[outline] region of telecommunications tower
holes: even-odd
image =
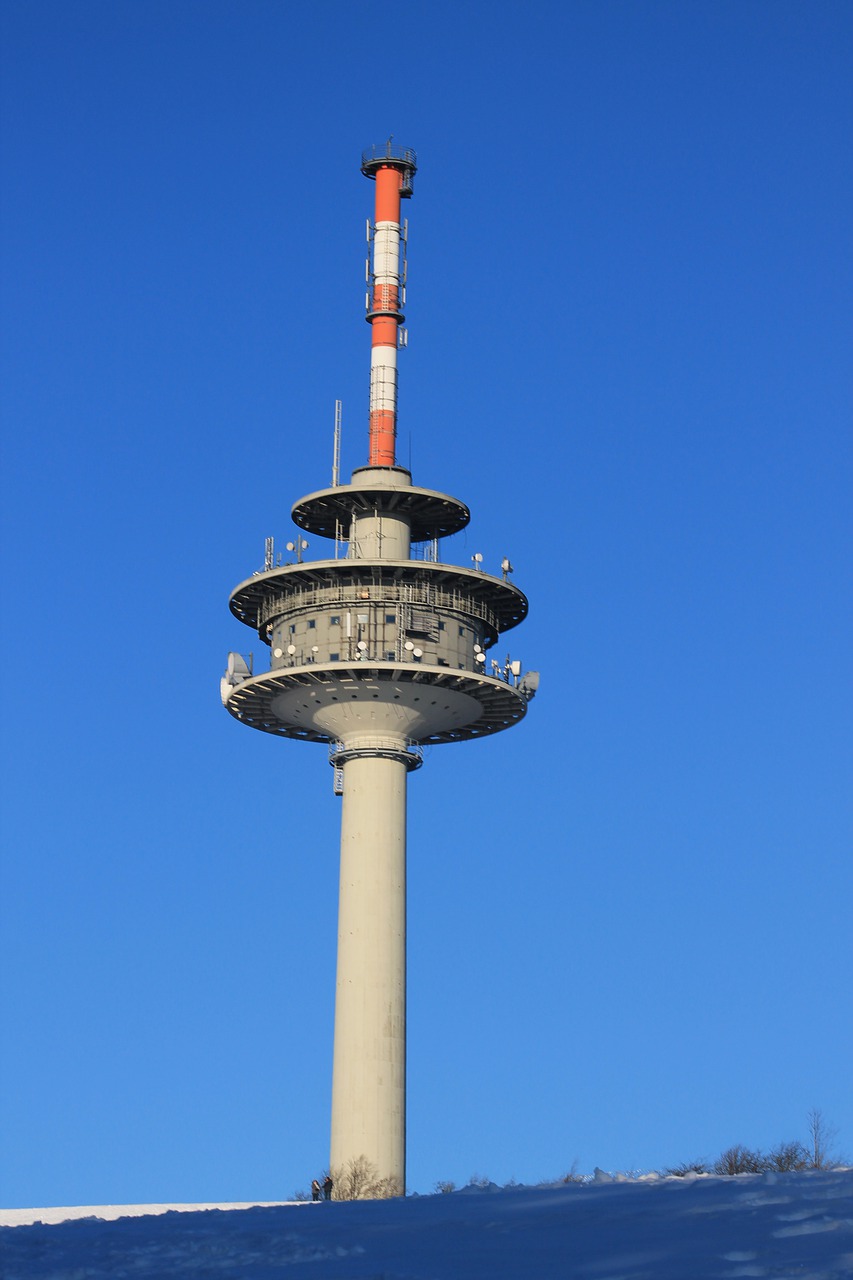
[[[406,775],[421,765],[423,745],[462,742],[506,729],[521,720],[538,684],[537,672],[522,673],[520,661],[490,658],[501,634],[524,620],[528,606],[524,594],[508,579],[513,567],[504,557],[500,576],[485,573],[479,553],[468,568],[445,563],[439,557],[439,540],[462,530],[470,520],[467,506],[451,496],[413,485],[410,472],[396,463],[397,356],[404,343],[406,224],[401,222],[401,199],[411,197],[416,153],[389,143],[363,153],[361,172],[375,182],[375,217],[368,225],[367,314],[372,340],[368,464],[353,471],[350,484],[339,484],[339,410],[336,419],[333,484],[296,501],[291,516],[300,530],[333,541],[332,556],[308,561],[301,532],[287,545],[294,561],[277,566],[271,538],[267,540],[264,568],[236,586],[230,597],[231,612],[270,646],[270,670],[255,674],[251,660],[231,652],[221,688],[225,708],[242,723],[274,735],[328,745],[336,793],[342,796],[341,851],[330,1163],[333,1174],[363,1156],[387,1188],[405,1191],[406,1051]]]

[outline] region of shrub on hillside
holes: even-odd
[[[809,1168],[809,1153],[800,1141],[781,1142],[765,1156],[765,1168],[777,1172],[798,1172]]]
[[[334,1183],[333,1198],[340,1201],[393,1198],[403,1194],[402,1189],[394,1178],[379,1178],[376,1166],[363,1155],[351,1159],[341,1168],[332,1171],[331,1175]]]
[[[715,1174],[726,1176],[736,1176],[740,1174],[763,1172],[766,1166],[764,1155],[759,1151],[752,1150],[740,1144],[736,1144],[722,1153],[714,1163],[713,1170]]]
[[[704,1158],[691,1161],[685,1161],[675,1166],[664,1169],[664,1175],[669,1176],[684,1177],[690,1174],[709,1174],[713,1171],[711,1166]]]

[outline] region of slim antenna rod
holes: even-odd
[[[341,400],[335,400],[335,419],[332,474],[332,487],[338,486],[340,482],[340,459],[341,437],[342,411],[342,404]]]

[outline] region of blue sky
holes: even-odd
[[[443,546],[444,559],[495,569],[507,553],[532,609],[510,647],[543,681],[524,724],[487,742],[433,749],[409,788],[409,1183],[423,1192],[440,1179],[540,1180],[571,1167],[646,1168],[804,1134],[808,1108],[819,1106],[853,1150],[851,959],[851,153],[853,11],[847,3],[416,3],[392,10],[339,3],[34,3],[4,5],[2,270],[5,713],[0,1102],[5,1152],[0,1202],[13,1205],[277,1198],[305,1186],[328,1158],[339,808],[323,748],[279,741],[240,727],[221,708],[217,686],[228,649],[260,648],[227,611],[229,590],[262,563],[264,536],[288,537],[291,502],[330,481],[334,399],[344,400],[344,468],[365,462],[370,331],[363,321],[364,232],[373,190],[359,173],[360,149],[391,134],[420,157],[409,221],[409,349],[401,359],[400,452],[419,484],[451,492],[472,507],[471,528]]]

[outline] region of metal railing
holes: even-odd
[[[341,768],[341,758],[364,753],[405,757],[409,770],[420,767],[423,763],[424,757],[423,745],[407,738],[397,742],[385,735],[359,735],[355,743],[349,747],[339,740],[332,741],[329,745],[328,757],[331,765],[337,770]]]
[[[258,607],[258,627],[262,626],[274,619],[300,612],[324,607],[341,606],[362,610],[372,604],[381,607],[392,604],[408,604],[458,613],[463,616],[477,619],[496,632],[500,630],[498,616],[482,601],[457,589],[449,590],[430,584],[397,583],[369,584],[362,583],[354,585],[296,587],[273,598],[264,598]]]
[[[417,161],[416,152],[412,149],[393,144],[393,139],[389,138],[385,143],[373,145],[362,152],[362,166],[369,166],[378,161],[391,160],[401,162],[413,171],[417,169]]]

